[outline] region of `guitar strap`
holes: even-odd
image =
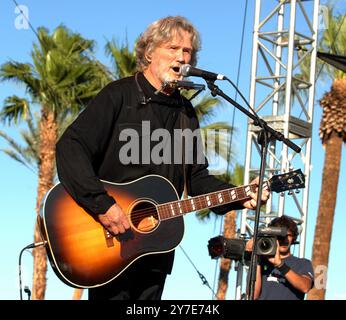
[[[187,127],[186,122],[186,118],[188,117],[184,114],[186,113],[181,112],[180,126],[182,130],[182,156],[183,170],[184,186],[183,195],[183,199],[188,199],[187,182],[186,166],[185,161],[185,138],[183,132],[186,127]]]

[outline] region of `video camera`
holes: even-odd
[[[211,258],[215,259],[221,256],[225,258],[231,259],[237,261],[246,260],[245,249],[247,241],[243,238],[233,239],[228,239],[222,236],[218,236],[210,239],[208,243],[208,248],[209,254]],[[263,227],[258,230],[258,235],[256,253],[260,256],[273,256],[276,254],[277,246],[277,238],[285,238],[287,235],[287,227]]]

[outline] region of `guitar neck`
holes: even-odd
[[[256,185],[250,183],[250,185],[231,188],[210,193],[198,196],[183,200],[179,200],[158,205],[157,209],[161,220],[165,220],[180,216],[181,216],[187,213],[204,209],[211,208],[224,205],[243,200],[250,198],[250,193],[255,192],[257,187]]]

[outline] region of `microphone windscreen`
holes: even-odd
[[[181,73],[184,77],[188,77],[189,75],[190,70],[191,66],[192,65],[186,64],[185,64],[181,66]]]

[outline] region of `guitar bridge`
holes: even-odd
[[[113,235],[107,230],[104,227],[103,229],[104,233],[107,247],[113,247],[114,245],[113,239]]]

